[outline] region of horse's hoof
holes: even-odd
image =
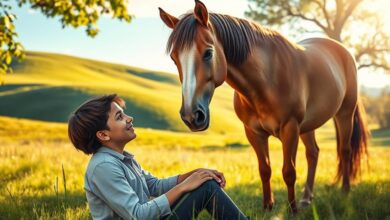
[[[302,208],[303,208],[307,207],[311,205],[311,200],[307,199],[301,199],[299,203],[299,207]]]
[[[350,190],[350,186],[348,185],[343,185],[341,189],[343,193],[348,194]]]
[[[263,209],[267,211],[272,211],[273,206],[273,202],[268,202],[270,203],[264,203],[263,205]]]
[[[292,215],[293,214],[294,215],[298,213],[298,208],[295,201],[289,204],[289,209]]]

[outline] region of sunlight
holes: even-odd
[[[367,87],[378,88],[382,88],[386,86],[390,85],[390,74],[374,72],[364,71],[360,71],[358,74],[358,81],[359,85],[363,85]]]

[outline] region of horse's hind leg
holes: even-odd
[[[319,152],[319,149],[317,143],[315,139],[315,131],[311,131],[300,135],[301,139],[303,142],[305,146],[306,150],[306,156],[308,167],[306,184],[305,185],[303,195],[301,200],[300,201],[300,205],[302,206],[306,206],[310,204],[312,200],[313,196],[313,189],[316,170]]]
[[[353,117],[355,109],[353,106],[348,108],[342,108],[336,115],[334,119],[336,124],[338,140],[337,142],[338,144],[337,148],[339,160],[338,174],[336,175],[340,178],[342,174],[342,187],[343,191],[348,192],[350,188],[350,166],[352,158],[351,138],[353,129]]]

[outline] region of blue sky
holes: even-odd
[[[16,26],[16,30],[19,34],[19,39],[27,50],[32,51],[41,51],[65,54],[139,67],[153,70],[164,71],[172,73],[177,73],[176,67],[171,60],[165,53],[165,45],[170,33],[170,29],[165,26],[159,19],[157,7],[161,7],[165,10],[173,15],[179,15],[193,9],[194,5],[194,1],[190,0],[130,0],[129,5],[130,13],[136,16],[130,24],[114,20],[107,16],[102,16],[98,24],[100,31],[96,38],[91,38],[86,35],[84,28],[75,29],[71,27],[63,29],[57,17],[49,19],[43,16],[40,12],[32,10],[28,7],[19,8],[15,6],[13,11],[17,15]],[[210,11],[228,14],[244,18],[244,11],[248,9],[248,0],[203,0]],[[373,74],[362,71],[359,77],[359,81],[369,87],[379,87],[390,83],[390,76],[382,73]]]

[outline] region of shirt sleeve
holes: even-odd
[[[174,187],[177,183],[177,181],[178,175],[173,176],[161,179],[159,179],[154,176],[149,172],[144,170],[142,170],[142,174],[144,175],[148,188],[150,192],[151,196],[156,197],[164,194]]]
[[[141,172],[145,179],[151,196],[155,197],[160,196],[164,194],[174,187],[177,183],[178,175],[173,176],[161,179],[159,179],[151,174],[150,172],[145,170],[136,162],[135,161],[136,167],[137,165],[140,170],[141,168]]]
[[[158,219],[159,217],[167,215],[171,213],[170,205],[166,196],[162,195],[143,204],[139,204],[139,198],[131,186],[126,179],[124,172],[120,166],[110,162],[105,162],[96,166],[91,177],[91,181],[93,189],[98,196],[116,213],[124,219]]]

